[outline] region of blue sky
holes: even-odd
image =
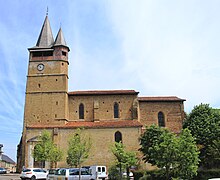
[[[133,89],[140,92],[140,96],[167,96],[174,95],[186,99],[185,106],[185,111],[189,113],[195,105],[202,103],[208,103],[215,108],[220,108],[220,53],[219,49],[220,35],[220,1],[216,0],[165,0],[64,0],[20,0],[6,1],[0,0],[1,4],[0,9],[0,92],[0,143],[4,144],[3,151],[13,159],[16,160],[16,148],[22,134],[26,80],[28,61],[28,52],[27,48],[32,47],[36,44],[46,13],[47,5],[49,9],[49,18],[54,37],[55,37],[61,25],[66,40],[70,48],[69,69],[69,91],[80,90]]]

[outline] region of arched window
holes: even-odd
[[[84,119],[84,105],[81,103],[79,106],[79,119]]]
[[[117,102],[115,102],[114,105],[114,118],[119,118],[119,106]]]
[[[115,131],[115,142],[122,142],[122,136],[121,132],[117,131],[116,133]]]
[[[161,112],[159,112],[158,115],[158,123],[159,127],[165,127],[165,121],[164,114]]]

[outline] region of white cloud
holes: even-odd
[[[212,47],[216,40],[220,38],[218,31],[219,27],[218,19],[211,12],[216,5],[212,4],[207,5],[203,3],[198,4],[195,2],[185,1],[181,3],[174,1],[143,1],[109,1],[110,6],[109,15],[114,28],[114,31],[120,35],[123,42],[121,49],[124,55],[124,71],[136,74],[136,78],[140,80],[143,85],[144,89],[141,89],[141,94],[148,95],[176,95],[187,99],[186,106],[187,111],[195,105],[202,102],[214,104],[216,105],[220,98],[218,91],[220,85],[218,81],[219,73],[219,53]],[[220,16],[219,12],[216,16]]]
[[[24,105],[25,88],[28,59],[28,52],[26,48],[34,46],[37,40],[47,7],[49,5],[49,17],[55,37],[61,22],[65,38],[70,47],[69,90],[88,89],[133,89],[140,91],[140,95],[175,95],[186,99],[185,108],[189,113],[193,106],[202,102],[209,103],[215,107],[220,107],[220,63],[220,55],[219,46],[220,38],[219,9],[220,1],[188,0],[183,1],[167,0],[128,0],[90,1],[86,0],[76,1],[71,0],[63,2],[46,1],[42,3],[31,0],[27,4],[24,0],[18,3],[8,1],[4,6],[12,8],[9,14],[5,8],[0,13],[0,53],[1,57],[0,74],[0,107],[0,118],[4,124],[4,132],[12,129],[17,138],[10,138],[5,140],[6,146],[11,147],[15,139],[18,143],[21,134]]]

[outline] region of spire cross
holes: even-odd
[[[48,16],[48,5],[47,7],[46,16]]]

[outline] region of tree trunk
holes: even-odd
[[[131,179],[130,178],[130,176],[128,175],[130,175],[129,171],[130,173],[129,168],[129,167],[126,168],[127,180]]]
[[[122,166],[120,162],[119,167],[120,179],[121,180],[122,178]]]
[[[169,166],[166,166],[166,180],[169,180]]]

